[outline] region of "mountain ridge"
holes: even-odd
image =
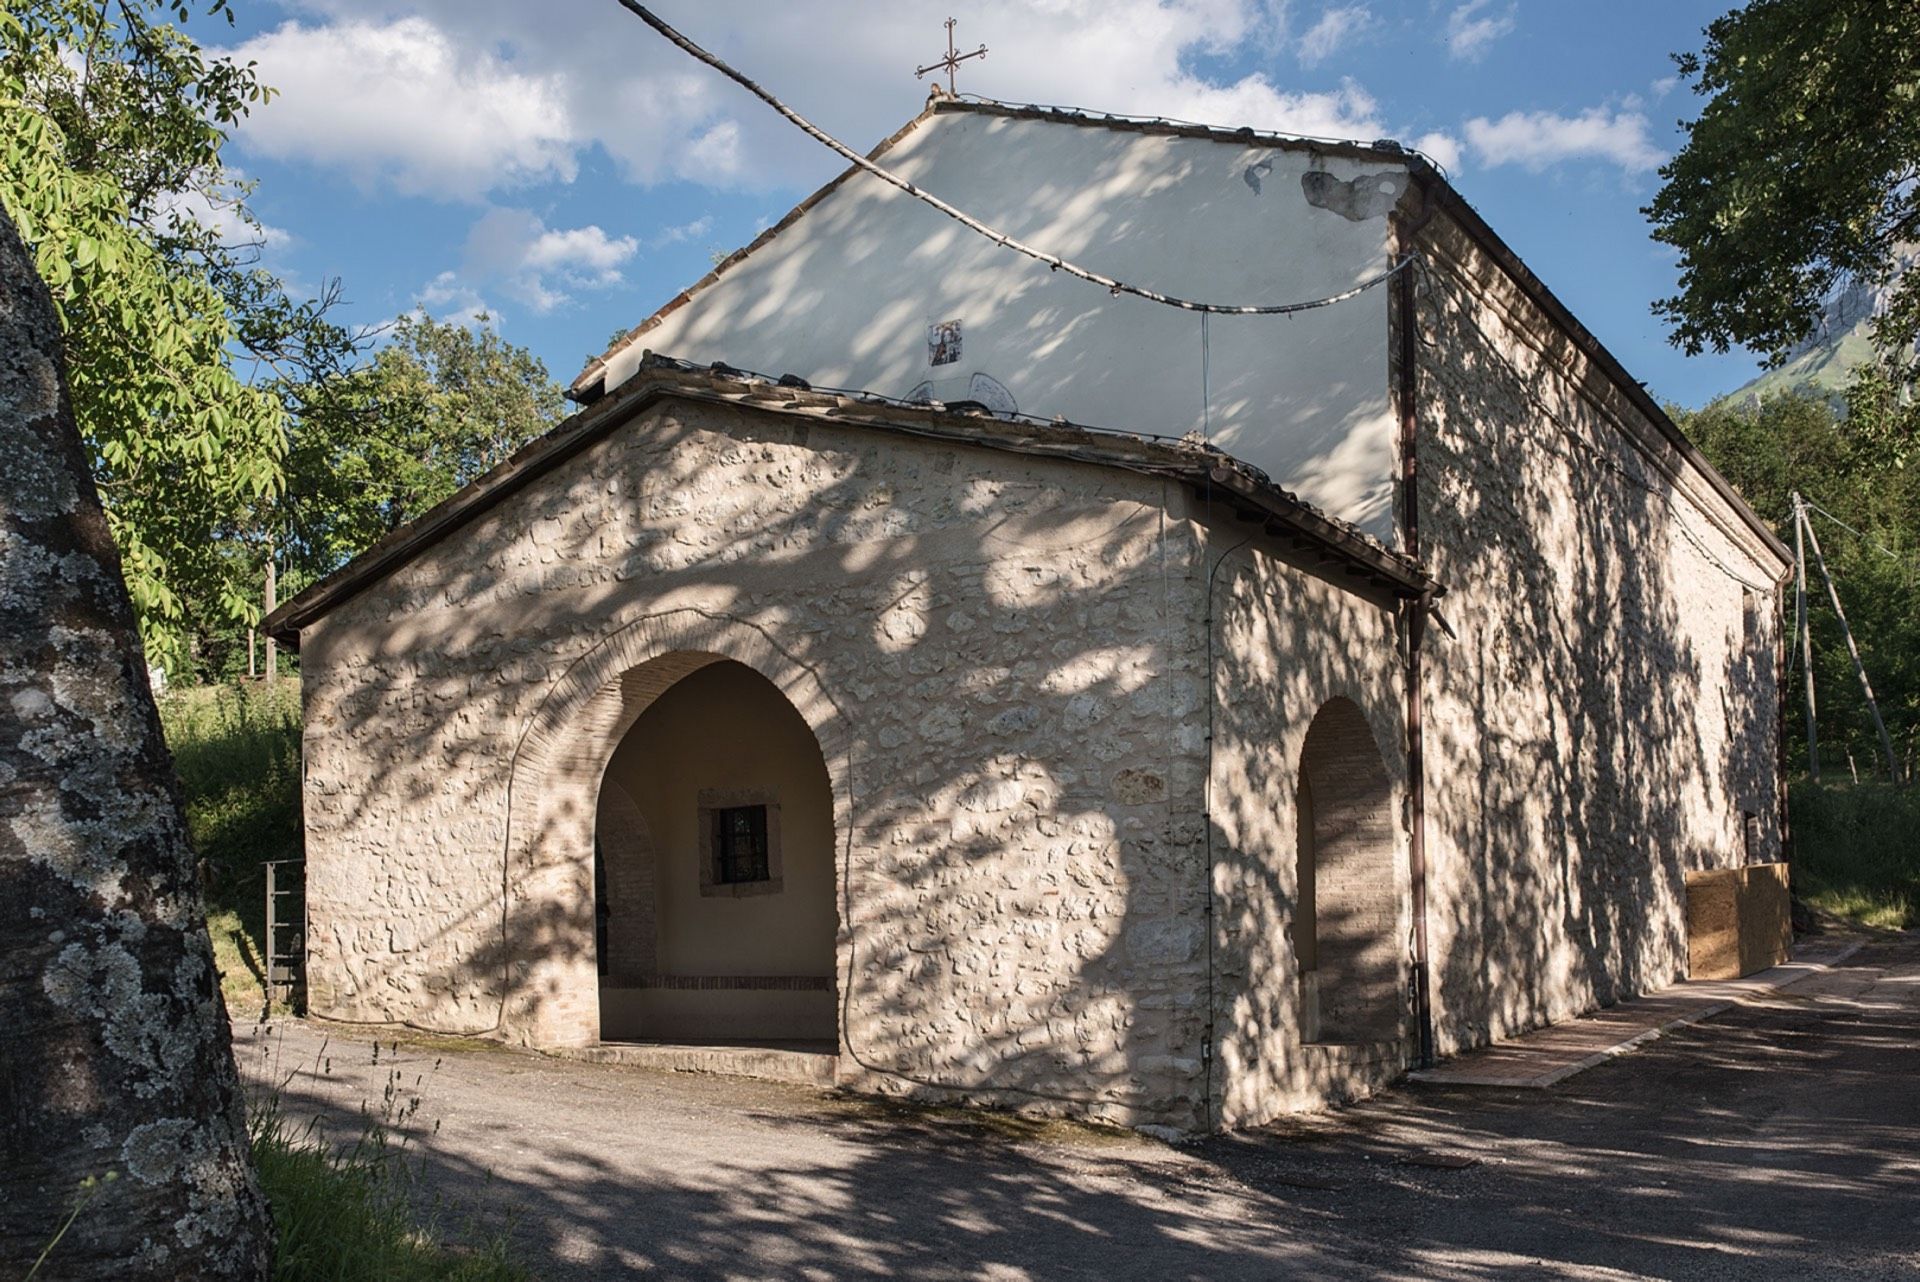
[[[1904,245],[1895,250],[1895,271],[1883,282],[1855,280],[1830,294],[1811,333],[1788,351],[1787,360],[1721,397],[1713,403],[1754,403],[1770,395],[1797,390],[1809,391],[1839,402],[1856,370],[1874,358],[1873,322],[1884,313],[1892,295],[1907,272],[1920,265],[1920,245]]]

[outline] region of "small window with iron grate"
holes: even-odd
[[[737,885],[764,882],[770,879],[767,832],[767,808],[763,804],[722,808],[713,811],[714,880],[718,885]]]
[[[783,888],[781,808],[776,790],[763,788],[701,789],[698,795],[699,869],[701,895],[739,898],[780,893]]]

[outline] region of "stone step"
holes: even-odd
[[[779,1046],[731,1045],[691,1045],[607,1042],[588,1046],[556,1049],[546,1052],[564,1058],[628,1065],[667,1072],[723,1074],[819,1086],[834,1085],[838,1057],[830,1051]]]

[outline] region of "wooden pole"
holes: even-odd
[[[1863,663],[1847,622],[1836,588],[1825,562],[1818,540],[1803,508],[1800,521],[1839,620],[1848,649],[1885,757],[1890,781],[1898,782],[1899,769],[1890,738],[1881,715]]]
[[[264,601],[265,612],[270,614],[277,606],[277,588],[274,544],[269,541],[266,567]],[[277,644],[270,635],[265,638],[265,678],[270,683],[275,679],[277,668]]]
[[[1820,779],[1813,653],[1807,615],[1806,586],[1806,567],[1802,529],[1806,518],[1801,496],[1796,490],[1792,495],[1795,529],[1795,554],[1796,586],[1795,595],[1796,631],[1801,638],[1806,712],[1806,725],[1810,778],[1817,783]]]

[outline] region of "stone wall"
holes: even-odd
[[[1389,894],[1372,863],[1357,914],[1392,931],[1367,966],[1406,968],[1412,938],[1400,610],[1320,578],[1311,552],[1290,551],[1169,482],[1087,463],[1042,460],[742,407],[670,398],[511,495],[305,630],[311,1005],[317,1014],[567,1045],[599,1036],[590,855],[604,764],[651,701],[692,672],[729,658],[772,680],[817,738],[834,796],[840,1071],[848,1084],[1181,1127],[1249,1124],[1370,1088],[1408,1062],[1412,1033],[1338,1045],[1304,1040],[1295,940],[1300,766],[1314,717],[1344,699],[1369,732],[1391,792]],[[1427,839],[1437,1045],[1443,1054],[1671,981],[1684,967],[1684,874],[1742,860],[1742,812],[1758,815],[1757,861],[1777,857],[1775,610],[1770,555],[1622,397],[1442,216],[1427,228],[1418,317],[1420,524],[1428,568],[1448,589],[1425,645]]]
[[[1407,1066],[1405,1045],[1363,1048],[1308,1044],[1303,1035],[1300,962],[1295,948],[1298,889],[1298,793],[1310,728],[1323,709],[1344,704],[1363,725],[1390,792],[1387,883],[1373,899],[1398,908],[1386,929],[1385,954],[1397,961],[1407,956],[1406,774],[1396,616],[1390,599],[1366,600],[1310,574],[1259,542],[1235,549],[1230,541],[1216,556],[1211,596],[1215,621],[1212,811],[1217,925],[1214,988],[1218,1050],[1217,1118],[1224,1127],[1243,1126],[1366,1092]]]
[[[1425,691],[1429,863],[1437,1041],[1444,1054],[1680,979],[1685,966],[1684,879],[1687,870],[1742,862],[1742,811],[1759,816],[1759,860],[1776,858],[1780,840],[1776,766],[1777,561],[1661,435],[1443,214],[1424,232],[1418,313],[1420,519],[1423,561],[1447,590],[1438,610],[1455,635],[1427,629]]]
[[[1199,533],[1179,487],[1112,469],[934,444],[743,409],[669,400],[511,496],[304,631],[311,1003],[314,1013],[559,1044],[596,1037],[590,848],[599,772],[626,727],[672,682],[719,657],[738,660],[775,682],[816,733],[833,787],[840,879],[837,952],[842,1076],[859,1087],[972,1097],[1129,1121],[1201,1126],[1207,949],[1200,812],[1204,758]]]

